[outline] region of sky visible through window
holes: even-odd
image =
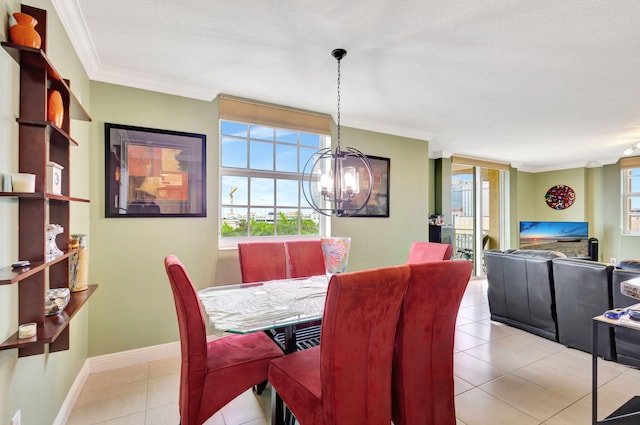
[[[328,142],[328,136],[251,124],[228,121],[221,121],[221,146],[220,155],[221,177],[221,198],[222,236],[264,236],[270,234],[293,234],[305,234],[310,231],[314,234],[318,234],[320,217],[307,203],[301,191],[300,176],[308,159]],[[309,228],[309,220],[313,222],[313,228]],[[279,220],[278,226],[273,224]],[[250,228],[245,228],[248,222]],[[267,223],[259,226],[258,223]]]

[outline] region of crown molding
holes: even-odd
[[[607,159],[603,159],[596,161],[587,161],[570,163],[558,164],[550,166],[528,166],[527,164],[523,164],[519,167],[514,167],[520,171],[532,173],[558,171],[576,168],[594,168],[601,167],[605,165],[615,164],[620,158],[609,158]]]
[[[82,64],[86,72],[90,79],[100,68],[100,61],[98,57],[90,34],[87,27],[86,22],[82,14],[77,0],[52,0],[53,5]]]
[[[176,83],[176,79],[164,78],[160,78],[143,73],[139,73],[117,69],[104,67],[90,76],[90,80],[97,81],[145,90],[184,97],[198,100],[211,101],[220,93],[215,89],[181,83]]]
[[[105,67],[97,54],[94,44],[77,0],[52,0],[53,5],[90,80],[103,82],[185,97],[200,100],[211,101],[217,96],[218,91],[208,87],[186,84],[177,79],[160,78],[146,74]]]
[[[435,151],[430,151],[429,154],[429,158],[432,159],[439,159],[443,158],[448,159],[449,157],[450,159],[453,154],[453,152],[446,151],[442,150],[439,150]]]
[[[434,138],[435,134],[433,133],[422,131],[405,128],[400,128],[367,122],[350,119],[346,119],[341,115],[341,126],[344,126],[369,131],[409,138],[428,142]],[[336,122],[335,118],[333,122]]]

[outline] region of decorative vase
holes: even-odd
[[[64,107],[61,95],[59,91],[55,90],[49,90],[48,98],[47,113],[47,119],[60,129],[62,126],[64,115]]]
[[[17,12],[12,14],[18,23],[10,27],[9,32],[11,42],[17,44],[38,49],[41,47],[41,37],[35,28],[38,22],[36,19],[29,15]]]
[[[323,252],[326,271],[327,274],[332,274],[343,273],[347,271],[347,267],[351,237],[332,237],[330,238],[321,238],[321,243]]]
[[[87,236],[84,234],[74,234],[69,236],[69,249],[77,249],[78,251],[71,254],[69,262],[69,286],[71,292],[80,292],[88,289],[88,253]]]

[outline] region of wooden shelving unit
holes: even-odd
[[[20,357],[43,354],[48,343],[50,352],[69,349],[69,322],[95,291],[98,285],[90,285],[88,290],[71,294],[71,300],[61,314],[45,317],[44,302],[47,280],[50,288],[68,287],[69,273],[69,259],[77,250],[70,250],[68,245],[70,221],[69,202],[89,202],[89,200],[70,196],[70,147],[79,145],[70,135],[70,119],[91,121],[90,116],[72,92],[69,80],[64,80],[46,55],[47,27],[47,14],[45,10],[22,4],[21,11],[34,17],[38,22],[36,28],[42,39],[41,49],[36,49],[8,42],[0,44],[20,66],[20,116],[16,120],[19,126],[19,172],[36,174],[35,193],[0,192],[0,197],[13,197],[19,200],[19,259],[31,261],[29,268],[15,269],[8,267],[0,268],[0,285],[18,284],[19,323],[37,322],[37,336],[21,340],[16,333],[0,344],[0,350],[18,348]],[[48,90],[60,91],[64,106],[64,119],[60,128],[47,119]],[[46,261],[46,224],[60,224],[64,230],[57,238],[57,243],[63,254],[52,260]],[[62,187],[61,194],[46,193],[46,165],[50,160],[62,166]]]
[[[69,303],[62,313],[52,316],[45,317],[44,323],[42,327],[38,327],[37,334],[34,338],[19,339],[17,332],[0,344],[0,350],[16,348],[24,348],[32,346],[37,347],[45,343],[55,343],[61,335],[68,327],[70,321],[89,298],[97,288],[97,285],[90,285],[87,291],[71,293],[71,298]],[[53,349],[49,351],[59,351]]]

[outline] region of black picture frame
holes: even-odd
[[[369,182],[368,179],[360,179],[360,188],[368,191],[368,185],[372,183],[372,192],[369,200],[361,210],[354,214],[348,215],[351,217],[390,217],[390,158],[367,155],[366,156],[370,163],[372,171],[373,182]],[[364,176],[367,174],[365,168],[361,166],[359,162],[354,161],[352,166],[356,166],[359,176]],[[357,198],[353,201],[357,203]]]
[[[206,217],[206,135],[110,123],[105,123],[105,217],[112,218],[155,217]]]

